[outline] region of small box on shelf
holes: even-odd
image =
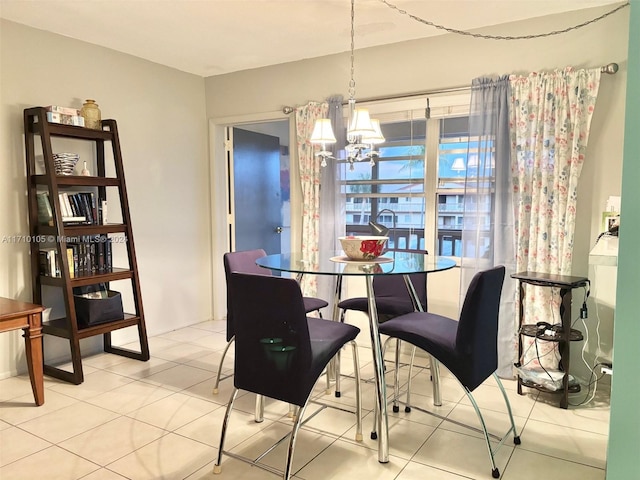
[[[89,326],[122,319],[124,318],[122,299],[119,292],[108,290],[106,298],[87,298],[81,295],[74,295],[74,300],[76,312],[76,318],[79,326]]]

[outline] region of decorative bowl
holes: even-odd
[[[348,257],[353,260],[360,260],[362,261],[375,259],[381,255],[388,240],[388,237],[384,236],[348,236],[339,238],[343,250]]]
[[[55,174],[58,175],[73,175],[75,166],[79,159],[79,155],[74,153],[55,153],[53,155]]]

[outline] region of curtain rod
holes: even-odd
[[[387,96],[373,97],[358,100],[359,103],[366,103],[380,101],[403,99],[407,99],[415,97],[458,92],[467,91],[472,88],[469,86],[461,86],[435,90],[417,92],[406,94],[400,94]],[[600,68],[600,73],[615,74],[619,69],[618,63],[610,63]],[[286,106],[282,108],[283,114],[291,114],[295,109],[294,107]],[[342,104],[347,106],[347,101]]]

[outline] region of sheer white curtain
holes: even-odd
[[[335,159],[329,159],[326,167],[320,169],[320,197],[319,230],[320,234],[319,243],[320,251],[326,252],[339,250],[342,248],[337,238],[345,235],[345,195],[341,187],[341,179],[345,177],[342,172],[345,168],[345,163],[339,164]],[[345,130],[343,112],[343,96],[334,96],[327,99],[328,105],[328,117],[331,121],[336,140],[334,145],[329,146],[335,157],[339,158],[344,154],[345,136]],[[328,311],[333,312],[333,296],[335,289],[335,277],[327,276],[319,276],[317,287],[317,296],[329,302]]]
[[[571,275],[574,234],[577,205],[577,193],[578,181],[585,158],[590,126],[600,82],[600,69],[578,70],[569,69],[510,77],[511,96],[510,103],[511,147],[515,207],[516,259],[517,270],[566,275]],[[554,323],[552,313],[558,311],[559,294],[548,289],[527,285],[527,297],[525,316],[528,323],[543,321]],[[523,360],[535,367],[541,357],[544,368],[557,368],[558,356],[550,354],[555,342],[539,342],[540,352],[533,352]]]
[[[295,112],[296,126],[296,138],[299,170],[302,193],[302,221],[301,250],[304,259],[313,264],[317,264],[320,238],[320,180],[321,176],[320,163],[315,154],[316,147],[309,142],[316,120],[328,116],[328,103],[310,102],[306,105],[297,107]],[[301,287],[306,296],[317,296],[317,275],[304,275]]]
[[[463,299],[472,278],[476,272],[498,265],[504,265],[506,269],[506,278],[501,297],[498,334],[498,376],[512,378],[515,358],[515,282],[509,281],[509,275],[515,272],[514,233],[514,223],[510,155],[509,116],[508,108],[509,98],[509,78],[505,76],[496,80],[481,78],[473,79],[469,117],[469,150],[467,156],[464,201],[464,221],[462,235],[463,254],[461,260],[461,298]]]

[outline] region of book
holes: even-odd
[[[95,203],[94,196],[93,192],[84,192],[77,194],[81,197],[81,201],[83,208],[83,213],[86,217],[88,222],[94,225],[98,224],[96,216],[95,207],[94,209]]]
[[[96,245],[96,254],[97,272],[101,273],[105,273],[105,244],[107,239],[107,235],[100,235],[99,241]]]
[[[41,275],[51,276],[50,275],[50,264],[48,254],[49,253],[45,250],[40,250],[39,253],[39,271]]]
[[[59,200],[63,223],[70,224],[85,224],[87,221],[87,217],[79,213],[77,210],[78,206],[76,202],[73,201],[73,194],[71,195],[65,192],[66,193],[59,193]],[[74,206],[72,208],[72,202]]]
[[[74,270],[74,274],[77,276],[80,275],[79,267],[79,263],[78,249],[79,247],[77,243],[73,243],[69,244],[68,242],[68,248],[71,248],[72,252],[72,261]]]
[[[71,211],[70,210],[70,205],[68,204],[68,200],[69,199],[65,200],[65,195],[64,193],[60,193],[58,194],[60,207],[62,216],[65,217],[69,217],[73,216]]]
[[[112,255],[112,240],[109,236],[105,243],[105,271],[107,272],[111,272],[113,268]]]
[[[67,259],[70,277],[70,278],[74,278],[75,276],[75,266],[74,261],[73,248],[69,246],[68,245],[66,249],[67,255]]]
[[[45,111],[52,112],[67,115],[75,116],[79,116],[80,114],[80,110],[72,107],[66,107],[55,105],[50,105],[45,107]]]
[[[73,215],[74,217],[82,216],[85,214],[84,213],[81,209],[81,205],[79,204],[79,200],[77,196],[77,194],[68,194],[68,197]]]
[[[60,273],[59,262],[57,256],[57,252],[56,248],[51,247],[40,249],[39,254],[39,260],[40,274],[42,275],[54,277],[59,277]]]
[[[67,125],[78,126],[84,126],[84,117],[77,115],[71,115],[53,112],[46,112],[47,116],[47,121],[50,123],[54,123]]]
[[[49,200],[48,192],[41,192],[36,195],[37,200],[38,212],[38,222],[42,225],[46,225],[53,226],[53,214]]]
[[[107,200],[102,200],[100,204],[100,222],[102,225],[106,225],[108,220],[107,219],[108,210],[107,209]]]

